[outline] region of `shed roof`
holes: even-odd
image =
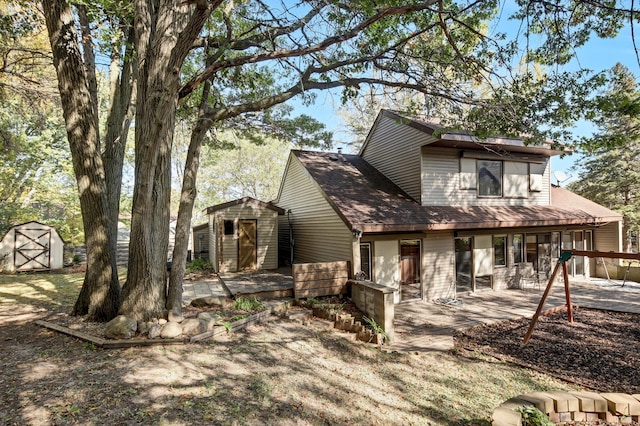
[[[459,230],[468,229],[580,225],[596,225],[621,220],[622,216],[608,209],[561,188],[554,188],[551,206],[422,206],[376,169],[358,155],[341,154],[295,150],[291,153],[297,158],[319,186],[329,203],[350,229],[359,229],[365,232],[416,232],[428,230]]]
[[[29,226],[35,226],[39,228],[46,228],[54,231],[58,238],[64,243],[64,240],[56,228],[52,226],[44,224],[40,222],[36,221],[30,221],[11,226],[0,238],[0,241],[4,239],[10,232],[12,230],[19,228],[23,228]]]
[[[208,207],[205,210],[207,214],[211,214],[217,211],[225,209],[234,206],[242,204],[257,207],[263,208],[270,209],[276,212],[280,215],[284,215],[285,211],[281,208],[269,202],[269,203],[258,200],[251,197],[243,197],[245,198],[238,199],[224,203]]]

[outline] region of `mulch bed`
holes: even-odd
[[[530,323],[529,319],[506,321],[490,325],[472,327],[454,334],[456,349],[474,351],[518,364],[600,392],[619,392],[633,394],[640,394],[640,315],[592,309],[575,309],[574,314],[574,324],[568,323],[566,311],[557,312],[548,316],[540,317],[530,341],[524,345],[523,340]]]

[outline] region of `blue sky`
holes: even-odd
[[[576,52],[577,56],[575,60],[564,68],[568,69],[587,68],[595,71],[608,70],[619,62],[628,67],[633,74],[640,75],[640,69],[633,46],[631,31],[628,27],[623,29],[615,39],[601,39],[595,38]],[[298,102],[291,103],[295,107],[294,114],[307,114],[324,123],[328,129],[335,133],[335,137],[338,141],[346,139],[342,131],[344,124],[337,113],[337,110],[340,106],[340,99],[339,90],[329,92],[318,92],[316,101],[313,105],[305,107]],[[565,172],[567,176],[571,175],[576,176],[578,172],[570,170],[579,159],[579,155],[575,154],[561,158],[556,157],[552,159],[552,172],[557,170]],[[506,20],[507,11],[504,14],[499,26],[505,25],[505,31],[510,36],[510,30],[517,31],[517,25],[511,21]],[[588,123],[582,123],[575,128],[575,133],[581,135],[589,135],[594,130]],[[552,181],[556,183],[555,177]]]

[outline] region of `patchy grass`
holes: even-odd
[[[238,297],[232,304],[232,308],[237,310],[249,312],[259,311],[264,309],[265,307],[264,303],[255,297],[251,298],[242,297]]]
[[[64,307],[69,307],[74,303],[79,293],[84,277],[84,273],[65,274],[59,273],[20,273],[16,275],[0,274],[0,303],[5,304],[15,303],[24,306],[30,306],[55,310]]]
[[[324,321],[316,320],[305,326],[272,317],[268,324],[251,326],[248,332],[225,334],[217,340],[194,345],[103,350],[66,336],[35,326],[32,320],[45,317],[53,310],[70,309],[82,282],[82,275],[37,274],[0,277],[0,367],[4,373],[0,385],[0,424],[182,424],[260,425],[264,424],[303,425],[345,424],[488,425],[491,411],[503,401],[518,394],[540,390],[569,390],[569,386],[550,377],[489,358],[463,356],[455,352],[415,354],[385,353],[370,345],[348,340],[347,335],[330,329]]]

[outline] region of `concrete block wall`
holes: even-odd
[[[620,424],[640,423],[640,394],[609,393],[581,392],[555,392],[536,392],[517,396],[506,401],[494,410],[492,417],[492,426],[519,426],[523,424],[522,415],[518,410],[526,406],[534,406],[547,415],[553,423],[560,424],[567,422],[604,421]]]
[[[382,327],[392,341],[394,340],[394,329],[393,325],[395,309],[394,300],[394,293],[396,289],[367,281],[349,280],[352,299],[357,308]]]

